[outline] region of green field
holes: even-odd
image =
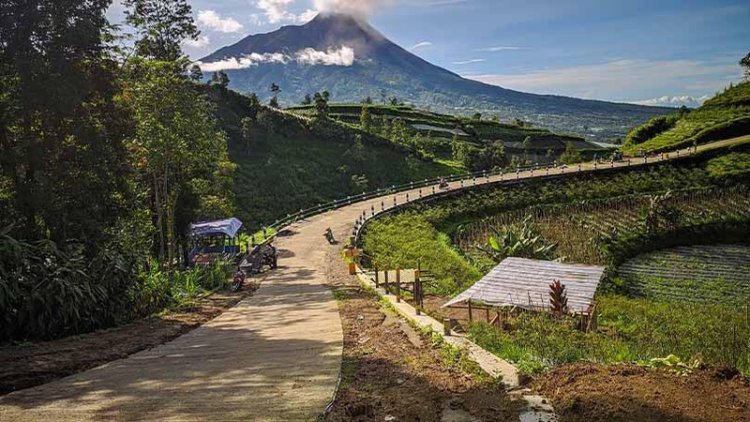
[[[713,141],[750,134],[750,82],[745,82],[729,88],[706,102],[696,110],[667,118],[654,118],[644,125],[634,129],[628,134],[622,151],[627,154],[636,154],[641,151],[648,152],[666,151],[696,145],[704,144]]]

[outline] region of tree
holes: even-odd
[[[746,79],[750,79],[750,52],[748,52],[748,54],[741,59],[739,63],[745,70],[745,77]]]
[[[312,104],[312,99],[310,94],[305,94],[305,95],[301,103],[303,105],[308,105]]]
[[[459,141],[458,135],[455,131],[452,139],[451,144],[452,160],[462,162],[464,161],[466,146],[465,144]]]
[[[373,99],[369,96],[368,96],[362,100],[362,104],[371,105],[373,104]]]
[[[200,33],[195,24],[192,17],[192,9],[186,0],[125,0],[124,4],[126,8],[126,22],[137,30],[137,38],[135,45],[136,54],[142,57],[153,59],[169,61],[175,61],[183,55],[180,44],[187,39],[197,40]]]
[[[245,148],[246,154],[249,154],[251,149],[252,131],[254,127],[254,123],[252,117],[244,117],[241,121],[241,136],[245,143]]]
[[[107,43],[111,36],[105,15],[109,2],[104,0],[38,0],[34,1],[6,0],[0,3],[0,132],[0,222],[3,227],[13,226],[10,235],[20,239],[47,239],[57,242],[76,240],[83,245],[88,258],[106,249],[113,238],[112,228],[129,216],[132,194],[128,183],[130,174],[123,142],[128,133],[127,111],[116,101],[119,92],[118,65]]]
[[[329,96],[326,90],[322,93],[315,93],[313,99],[313,100],[317,114],[317,118],[321,120],[327,119],[329,107],[328,106],[328,98]]]
[[[472,120],[479,121],[481,121],[482,117],[482,113],[477,112],[472,116]]]
[[[278,100],[279,99],[275,96],[273,96],[269,101],[269,107],[276,108],[274,109],[279,109],[280,107]]]
[[[128,143],[136,167],[142,176],[143,183],[149,186],[158,245],[158,256],[170,268],[175,261],[180,234],[187,232],[187,223],[201,214],[201,209],[184,205],[210,198],[212,202],[230,202],[231,193],[223,190],[232,184],[225,181],[232,176],[233,166],[229,161],[225,135],[219,131],[209,101],[197,91],[197,87],[171,62],[151,61],[135,58],[126,65],[130,81],[123,95],[131,108],[136,131]],[[221,181],[214,184],[211,180]]]
[[[230,81],[228,75],[222,70],[213,73],[211,83],[224,89],[228,87]]]
[[[276,83],[272,83],[270,87],[270,90],[272,94],[276,95],[280,93],[281,92],[281,88]]]
[[[390,105],[394,106],[398,106],[399,105],[399,101],[397,97],[396,98],[395,96],[390,98]]]
[[[574,164],[583,161],[582,155],[579,150],[574,147],[572,143],[568,142],[565,150],[560,158],[560,162],[564,164]]]
[[[190,78],[196,82],[202,80],[203,76],[203,74],[201,68],[197,65],[192,65],[190,69],[189,74]]]
[[[365,106],[361,109],[360,120],[360,125],[362,130],[366,132],[371,132],[372,128],[372,117],[369,110],[369,107]]]

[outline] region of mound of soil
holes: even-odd
[[[196,305],[190,309],[135,321],[118,327],[52,341],[24,343],[20,344],[0,346],[0,395],[35,386],[102,365],[109,362],[169,341],[189,331],[214,318],[249,294],[258,286],[247,285],[241,293],[217,292],[197,300]]]
[[[737,371],[719,368],[705,368],[693,371],[690,375],[681,375],[663,370],[648,369],[634,365],[615,365],[609,366],[587,363],[578,363],[554,368],[532,382],[532,387],[551,399],[561,422],[580,421],[750,421],[750,385]]]

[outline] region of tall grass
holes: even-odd
[[[0,233],[0,332],[0,342],[11,340],[50,339],[104,328],[190,302],[201,293],[223,286],[227,279],[226,267],[221,262],[206,268],[199,268],[183,272],[166,272],[154,263],[139,272],[139,260],[112,246],[104,245],[95,257],[86,256],[81,246],[74,243],[58,245],[50,241],[25,242],[9,237],[7,229]]]

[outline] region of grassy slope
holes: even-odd
[[[650,151],[658,151],[674,149],[691,145],[695,142],[699,144],[718,139],[711,134],[718,133],[720,138],[750,134],[750,82],[746,82],[730,88],[705,102],[703,106],[679,118],[673,127],[656,135],[642,143],[625,145],[622,150],[627,154],[636,154],[639,150]],[[731,133],[718,132],[722,130],[727,130],[727,125],[732,125]]]
[[[272,136],[261,130],[255,130],[250,153],[246,151],[240,134],[241,119],[256,112],[246,97],[232,91],[223,91],[215,87],[205,89],[217,105],[217,113],[223,129],[229,136],[231,160],[237,165],[234,188],[239,218],[247,225],[256,228],[263,224],[268,225],[289,213],[361,192],[363,188],[369,190],[437,176],[457,173],[460,169],[444,164],[419,159],[414,155],[388,146],[387,140],[380,143],[371,141],[363,143],[362,160],[353,160],[347,151],[352,149],[356,132],[352,131],[345,141],[324,139],[315,135],[303,124],[294,120],[286,126],[295,126],[288,133],[279,129]],[[363,185],[355,185],[351,178],[355,176],[365,176],[367,183]]]

